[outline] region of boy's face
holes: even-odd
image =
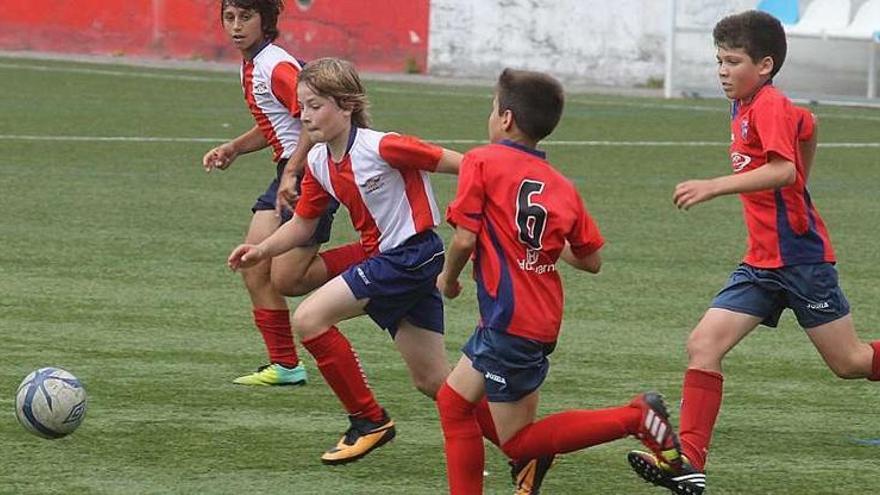
[[[301,111],[300,117],[303,127],[313,142],[330,142],[343,136],[347,139],[347,134],[350,127],[352,111],[341,108],[333,98],[329,98],[318,95],[306,84],[300,83],[297,88],[298,99]]]
[[[743,99],[751,96],[769,79],[773,66],[772,57],[766,57],[757,63],[741,48],[726,48],[719,45],[716,56],[718,67],[718,74],[722,89],[726,96],[731,99]]]
[[[224,29],[231,39],[234,46],[243,53],[247,53],[258,44],[263,41],[264,35],[262,28],[262,22],[260,14],[256,10],[250,9],[244,9],[229,5],[223,9],[222,16],[223,25]]]

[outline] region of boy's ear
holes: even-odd
[[[772,57],[766,56],[758,63],[759,73],[762,76],[769,76],[773,71],[775,65]]]
[[[502,125],[504,130],[508,132],[514,127],[515,123],[513,112],[509,108],[502,113],[501,118]]]

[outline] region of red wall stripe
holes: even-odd
[[[33,0],[3,0],[4,14],[0,18],[0,49],[92,54],[107,54],[233,61],[240,57],[227,41],[220,25],[218,0],[57,0],[48,8],[35,6]],[[309,60],[323,56],[336,56],[350,59],[363,71],[401,72],[415,68],[424,72],[427,61],[430,0],[313,0],[306,2],[288,0],[280,23],[281,33],[278,43],[300,59]],[[309,8],[301,8],[300,3],[310,3]]]

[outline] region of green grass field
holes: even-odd
[[[264,362],[262,343],[251,322],[249,302],[239,277],[225,269],[226,253],[242,239],[253,201],[274,173],[268,151],[241,158],[229,171],[205,175],[199,163],[205,150],[251,126],[235,74],[0,58],[0,381],[0,493],[152,493],[438,494],[446,491],[441,433],[433,404],[414,390],[386,335],[362,318],[341,325],[358,351],[378,397],[398,423],[398,439],[350,467],[327,468],[317,458],[346,428],[345,414],[303,350],[313,381],[300,389],[258,389],[233,386],[230,380]],[[546,147],[552,162],[576,181],[607,240],[602,274],[593,277],[561,267],[567,290],[566,320],[550,376],[543,388],[541,413],[617,405],[648,388],[663,391],[673,406],[679,402],[686,336],[743,252],[744,235],[738,199],[725,197],[682,214],[671,205],[672,188],[681,179],[727,174],[728,108],[722,100],[672,101],[571,94],[562,124]],[[778,330],[758,330],[726,359],[726,392],[708,473],[711,494],[876,494],[880,448],[855,442],[880,438],[877,384],[839,381],[828,371],[789,313]],[[878,244],[880,178],[877,147],[821,147],[810,188],[835,240],[842,280],[863,338],[880,339]],[[370,82],[375,127],[440,140],[484,140],[490,89]],[[47,365],[65,367],[83,380],[91,398],[85,423],[72,437],[43,441],[20,428],[13,415],[15,387],[30,370]],[[624,454],[639,442],[624,440],[563,457],[545,482],[544,494],[663,494],[641,482],[629,470]],[[880,110],[819,107],[822,143],[880,143]],[[472,285],[447,308],[447,347],[453,360],[477,319]],[[488,446],[486,494],[511,493],[504,456]],[[434,185],[443,208],[454,191],[454,179],[437,175]],[[335,222],[335,242],[356,239],[344,214]],[[683,142],[708,142],[696,147],[661,144]]]

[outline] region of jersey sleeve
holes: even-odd
[[[756,110],[753,117],[762,148],[770,161],[769,155],[774,154],[789,162],[795,162],[796,153],[795,148],[798,136],[797,121],[800,114],[792,115],[794,106],[787,107],[782,100],[772,100]]]
[[[272,72],[271,81],[273,94],[290,112],[294,117],[298,117],[300,113],[300,109],[298,104],[296,91],[299,71],[292,63],[287,62],[283,62],[276,65]]]
[[[483,208],[485,201],[485,191],[482,174],[482,162],[471,153],[466,153],[460,167],[456,196],[448,206],[446,216],[448,222],[455,227],[461,227],[475,233],[479,233],[482,225]]]
[[[587,210],[580,196],[575,191],[574,196],[576,201],[577,219],[570,233],[568,234],[567,239],[575,256],[579,258],[583,258],[599,250],[605,243],[597,224]]]
[[[295,208],[295,214],[301,217],[309,219],[313,219],[322,215],[331,199],[329,195],[315,178],[311,172],[311,167],[307,165],[301,184],[301,194]]]
[[[795,106],[796,116],[797,114],[798,141],[809,141],[813,137],[815,129],[815,121],[812,113],[807,109]]]
[[[391,167],[399,169],[416,169],[430,171],[435,171],[444,151],[441,147],[427,143],[415,137],[395,134],[386,134],[379,142],[379,154]]]

